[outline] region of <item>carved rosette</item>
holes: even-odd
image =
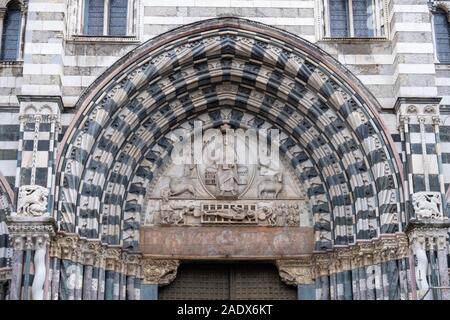
[[[153,284],[166,285],[172,282],[175,278],[177,274],[177,270],[179,265],[179,260],[169,260],[147,259],[143,259],[141,265],[143,274],[144,282],[148,284]]]
[[[282,281],[289,285],[309,284],[313,283],[313,266],[311,256],[299,259],[277,260],[276,264],[278,268],[280,277]]]

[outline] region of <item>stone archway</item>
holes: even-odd
[[[0,300],[3,300],[7,296],[9,288],[9,281],[11,278],[11,247],[9,237],[8,229],[6,223],[6,218],[10,215],[13,210],[12,200],[13,198],[13,193],[10,186],[0,171],[0,245]]]
[[[292,174],[302,187],[310,207],[312,245],[308,253],[315,254],[311,261],[322,267],[332,256],[336,262],[331,271],[320,270],[314,277],[322,291],[329,291],[345,281],[345,297],[353,295],[347,276],[357,268],[369,268],[373,265],[394,261],[396,270],[408,271],[402,247],[394,234],[403,231],[402,168],[390,137],[378,114],[378,103],[363,85],[347,70],[330,56],[312,44],[283,31],[261,24],[236,18],[222,18],[199,22],[171,31],[140,46],[118,61],[92,84],[80,98],[77,104],[78,112],[61,143],[57,164],[54,216],[59,226],[59,237],[50,248],[51,264],[55,275],[51,295],[59,295],[58,283],[72,277],[77,286],[64,290],[64,300],[82,297],[137,298],[142,276],[139,264],[143,210],[149,186],[156,181],[174,144],[166,135],[191,119],[204,115],[216,126],[224,123],[257,128],[265,123],[284,132],[279,148],[292,169]],[[105,291],[86,289],[83,282],[93,278],[100,283],[105,283]],[[384,252],[389,249],[389,253],[378,259],[360,259],[365,253]],[[376,271],[380,280],[387,271],[381,268]],[[230,108],[228,120],[219,110]],[[331,293],[331,298],[340,298],[341,294]],[[397,286],[398,280],[388,285]]]

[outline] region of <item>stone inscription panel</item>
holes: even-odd
[[[293,256],[312,253],[314,245],[313,227],[262,227],[248,226],[212,227],[205,226],[199,227],[193,226],[177,227],[171,226],[164,227],[148,226],[141,229],[141,249],[144,254],[163,257],[188,258],[267,258],[285,256]]]

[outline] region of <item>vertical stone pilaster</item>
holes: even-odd
[[[22,94],[26,95],[41,96],[62,96],[63,92],[62,88],[63,82],[62,78],[64,66],[63,67],[64,46],[66,34],[66,1],[62,0],[51,0],[46,1],[36,0],[29,0],[28,4],[27,23],[22,24],[25,26],[23,75]]]

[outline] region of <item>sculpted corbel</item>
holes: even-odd
[[[292,259],[288,260],[277,260],[276,264],[278,268],[280,277],[282,281],[289,285],[309,284],[313,283],[313,267],[312,263],[310,259],[302,260],[297,260]]]
[[[142,263],[141,263],[144,281],[145,283],[152,284],[166,285],[172,282],[175,278],[177,274],[177,270],[179,265],[179,260],[167,260],[151,259],[147,258],[142,260]]]

